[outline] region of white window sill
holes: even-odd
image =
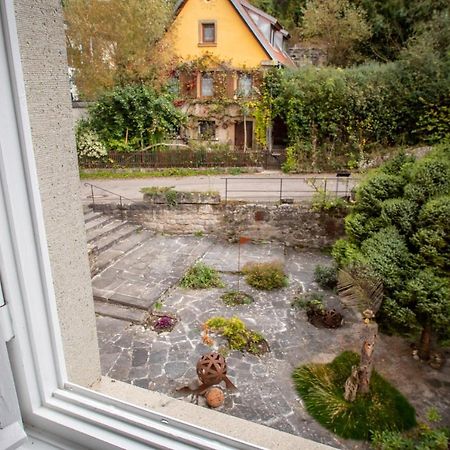
[[[91,388],[96,391],[119,400],[150,410],[189,424],[198,427],[247,443],[258,448],[265,448],[276,450],[320,450],[330,449],[331,447],[255,423],[216,411],[195,405],[185,401],[173,398],[157,392],[144,389],[106,377],[102,377],[101,381]]]

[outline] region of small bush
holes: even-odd
[[[337,285],[337,268],[334,266],[328,267],[330,266],[326,266],[316,265],[314,273],[314,280],[324,289],[334,289]]]
[[[244,351],[257,355],[261,354],[269,350],[267,343],[262,335],[254,331],[248,329],[243,321],[236,317],[229,318],[219,317],[212,317],[204,323],[204,330],[209,330],[214,331],[224,336],[228,341],[230,349]]]
[[[284,271],[283,265],[279,262],[268,262],[264,263],[248,263],[242,268],[242,272],[245,276],[245,279],[248,284],[253,287],[260,290],[272,290],[284,287],[288,285],[288,279]]]
[[[253,302],[253,298],[248,294],[240,291],[230,291],[232,292],[227,292],[221,296],[221,298],[226,305],[229,306],[247,305],[252,303]]]
[[[314,194],[312,202],[312,208],[318,212],[322,212],[335,213],[339,215],[344,214],[348,211],[349,207],[348,202],[344,199],[340,197],[336,197],[328,195],[324,192],[319,192]]]
[[[78,158],[83,161],[84,160],[96,160],[101,159],[107,156],[107,150],[104,144],[101,142],[99,137],[96,132],[90,129],[86,126],[81,125],[77,128],[76,133],[76,143]]]
[[[181,286],[185,288],[196,289],[201,289],[219,287],[223,287],[224,285],[220,278],[218,272],[214,269],[209,267],[202,263],[197,263],[186,272],[180,283]]]
[[[306,292],[308,293],[303,293],[296,296],[290,305],[295,308],[307,309],[324,310],[323,300],[323,295],[317,292]]]
[[[320,423],[331,431],[344,438],[364,440],[368,440],[373,432],[379,432],[387,430],[408,430],[416,425],[414,409],[401,394],[401,393],[374,371],[371,378],[370,393],[365,396],[360,396],[353,402],[347,402],[344,398],[344,384],[351,372],[351,368],[359,363],[359,357],[353,352],[344,352],[329,364],[309,364],[296,369],[293,374],[293,378],[297,391],[302,398],[308,412]]]

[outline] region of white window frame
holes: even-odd
[[[159,414],[70,383],[67,379],[47,245],[30,129],[13,6],[12,0],[0,0],[0,18],[5,41],[10,80],[0,80],[10,87],[11,98],[1,100],[0,111],[2,120],[6,117],[12,123],[3,141],[7,148],[0,151],[0,267],[4,295],[8,304],[14,335],[9,348],[13,374],[23,420],[30,434],[49,442],[56,441],[62,448],[129,449],[135,450],[152,448],[171,449],[195,448],[200,449],[254,449],[258,447],[230,437]]]

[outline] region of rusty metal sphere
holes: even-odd
[[[213,408],[216,408],[223,405],[225,398],[223,391],[220,388],[216,387],[211,387],[213,388],[209,388],[205,394],[205,398],[208,405],[209,406]]]
[[[223,380],[227,373],[227,366],[224,357],[218,353],[214,352],[203,355],[198,361],[196,367],[198,378],[199,376],[200,381],[206,385],[210,385],[219,384]]]

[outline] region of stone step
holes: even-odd
[[[87,221],[85,219],[85,228],[87,233],[92,232],[90,231],[95,230],[104,227],[110,223],[114,221],[119,222],[114,217],[108,216],[101,213],[95,213],[99,215],[98,216]]]
[[[119,222],[119,226],[116,226],[112,229],[106,233],[100,234],[95,238],[88,241],[90,247],[95,248],[95,252],[99,255],[103,252],[109,249],[116,244],[132,235],[132,234],[140,231],[141,227],[127,223]]]
[[[111,219],[107,217],[104,226],[99,226],[101,227],[86,230],[88,244],[99,241],[110,234],[114,234],[116,232],[120,230],[120,228],[124,227],[129,224],[116,219]]]
[[[148,312],[144,310],[132,308],[118,304],[103,301],[95,300],[94,303],[95,313],[100,315],[114,318],[123,320],[137,324],[143,324],[148,317]]]
[[[92,277],[108,266],[112,264],[127,253],[141,245],[155,234],[153,232],[145,231],[140,231],[137,229],[135,234],[132,234],[126,238],[122,239],[114,245],[98,254],[96,255],[95,266],[92,271]]]
[[[92,209],[88,209],[90,210],[84,212],[84,220],[85,224],[86,224],[95,219],[96,219],[104,214],[103,213],[94,211]]]
[[[135,288],[128,291],[127,290],[128,294],[124,294],[118,293],[113,290],[107,289],[100,289],[93,286],[93,296],[95,301],[106,302],[115,304],[119,305],[123,307],[129,307],[133,309],[142,310],[148,312],[153,305],[155,301],[150,301],[146,299],[141,298],[137,296],[139,294],[133,295],[135,291],[140,289]]]

